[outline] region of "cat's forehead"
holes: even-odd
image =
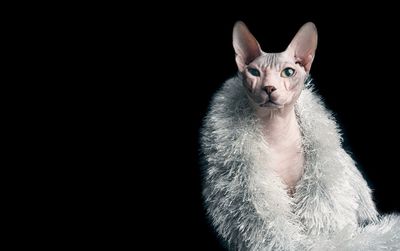
[[[261,68],[268,68],[266,67],[273,68],[279,67],[282,65],[288,63],[295,63],[294,58],[289,56],[287,53],[283,52],[279,53],[264,53],[260,56],[255,59],[250,65],[257,66]]]

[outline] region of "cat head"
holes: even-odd
[[[243,83],[247,90],[250,97],[258,107],[269,109],[281,109],[293,105],[299,96],[304,86],[304,83],[310,71],[317,45],[317,31],[315,25],[310,22],[303,25],[294,37],[286,50],[280,53],[266,53],[262,51],[259,44],[243,22],[239,21],[234,25],[233,34],[233,45],[236,55],[236,61],[239,71],[243,77]]]

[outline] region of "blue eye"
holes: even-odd
[[[283,77],[290,77],[294,75],[295,74],[295,70],[293,68],[287,67],[286,68],[282,70],[281,75]]]
[[[260,76],[260,74],[259,70],[258,70],[254,68],[247,68],[251,75],[258,77]]]

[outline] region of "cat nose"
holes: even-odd
[[[269,95],[274,91],[277,89],[273,86],[265,86],[264,89],[267,93]]]

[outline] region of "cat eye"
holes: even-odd
[[[281,75],[283,77],[290,77],[294,75],[295,71],[293,68],[287,67],[286,68],[282,70]]]
[[[260,74],[259,70],[258,70],[254,68],[247,68],[251,75],[258,77],[260,76]]]

